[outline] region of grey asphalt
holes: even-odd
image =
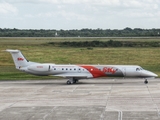
[[[8,81],[0,81],[0,120],[160,120],[160,79],[149,80],[149,84],[144,84],[144,79],[111,79],[103,78],[101,79],[83,80],[79,81],[79,83],[71,85],[66,85],[66,79],[54,80],[46,80]]]

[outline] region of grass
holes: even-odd
[[[160,76],[160,60],[159,62],[160,54],[160,49],[158,48],[96,48],[90,49],[84,48],[80,48],[58,47],[54,47],[50,45],[48,46],[45,45],[46,42],[51,41],[57,40],[57,38],[53,39],[54,38],[22,38],[22,40],[15,38],[0,38],[0,51],[2,50],[9,49],[18,49],[22,51],[25,56],[28,60],[37,62],[46,63],[67,64],[112,64],[135,65],[139,65],[145,69],[147,69],[154,72]],[[5,52],[0,52],[0,76],[0,80],[16,80],[37,79],[53,79],[56,77],[43,77],[35,76],[20,72],[20,71],[16,70],[14,66],[13,61],[10,54]],[[61,41],[71,39],[73,40],[73,38],[61,38],[63,39],[58,38],[60,42]],[[154,37],[155,42],[159,40],[159,38],[155,39]],[[108,38],[105,39],[108,40]],[[89,40],[91,39],[90,37]]]

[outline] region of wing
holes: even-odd
[[[90,74],[86,73],[83,74],[79,73],[60,73],[62,74],[53,75],[56,76],[67,78],[92,78],[94,77]]]

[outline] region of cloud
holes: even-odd
[[[35,1],[39,2],[37,1],[46,3],[59,4],[82,4],[87,5],[85,4],[96,5],[111,6],[121,6],[132,7],[130,6],[136,7],[140,7],[148,5],[151,6],[149,5],[157,4],[157,6],[160,2],[159,0],[37,0]],[[29,1],[31,0],[27,0]]]
[[[33,4],[37,3],[35,4],[41,3],[41,0],[4,0],[2,1],[7,3],[14,4],[20,4],[18,3],[22,4],[27,3]]]
[[[43,13],[43,12],[36,15],[29,14],[23,15],[27,18],[44,18],[49,19],[53,18],[57,19],[60,18],[64,19],[65,22],[65,20],[70,21],[76,20],[83,21],[88,21],[94,19],[92,18],[91,17],[86,15],[80,14],[73,12],[67,12],[63,10],[59,11],[53,12],[47,12]]]
[[[90,20],[90,17],[82,14],[78,14],[73,12],[59,11],[61,12],[56,13],[58,17],[60,14],[60,16],[65,18],[67,20],[71,20],[72,21],[76,19],[77,20],[85,21]]]
[[[8,3],[4,2],[5,3],[0,3],[0,13],[3,14],[16,14],[18,11],[18,9],[12,5]]]
[[[75,5],[79,4],[84,5],[103,5],[104,6],[109,5],[107,6],[111,5],[115,5],[114,6],[120,5],[120,0],[40,0],[40,2],[48,3],[55,4],[68,4]]]
[[[0,25],[7,27],[4,25],[10,25],[11,21],[15,20],[15,25],[13,21],[11,25],[19,26],[17,19],[21,18],[22,26],[26,25],[29,29],[29,26],[33,28],[33,27],[38,28],[45,27],[46,24],[47,28],[51,26],[59,28],[81,28],[85,27],[92,28],[124,28],[127,26],[138,26],[142,24],[147,27],[147,26],[155,24],[155,26],[158,26],[160,18],[160,0],[0,0]],[[151,22],[152,24],[149,22],[154,20],[156,22]],[[7,16],[3,17],[6,13]],[[16,16],[13,17],[14,13]]]
[[[146,9],[157,9],[160,2],[158,1],[154,1],[152,0],[152,3],[151,0],[140,0],[142,1],[138,0],[130,0],[126,1],[128,0],[124,0],[121,2],[121,6],[124,7],[133,9],[131,8],[133,8],[137,9],[135,8]]]
[[[148,12],[150,13],[154,11],[160,11],[160,1],[158,0],[123,0],[40,0],[40,1],[45,3],[49,3],[55,6],[63,6],[63,10],[69,11],[69,9],[73,8],[75,9],[71,9],[76,13],[80,12],[84,12],[83,14],[91,13],[92,11],[92,15],[97,14],[101,15],[106,13],[113,13],[113,12],[117,14],[124,12],[125,13],[129,13],[125,15],[127,16],[131,13],[133,13],[138,14],[144,12]],[[79,10],[76,9],[79,8]],[[64,7],[65,6],[67,7]],[[60,7],[59,8],[60,10]]]

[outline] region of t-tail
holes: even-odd
[[[20,50],[14,50],[9,49],[5,50],[5,51],[10,53],[11,54],[16,68],[19,69],[22,67],[26,67],[34,63],[29,61],[23,56],[23,55]]]
[[[50,71],[50,65],[48,64],[43,64],[35,62],[28,61],[23,55],[20,50],[14,50],[9,49],[5,50],[5,51],[10,53],[12,56],[16,69],[17,69],[24,72],[36,75],[49,75],[48,71]]]

